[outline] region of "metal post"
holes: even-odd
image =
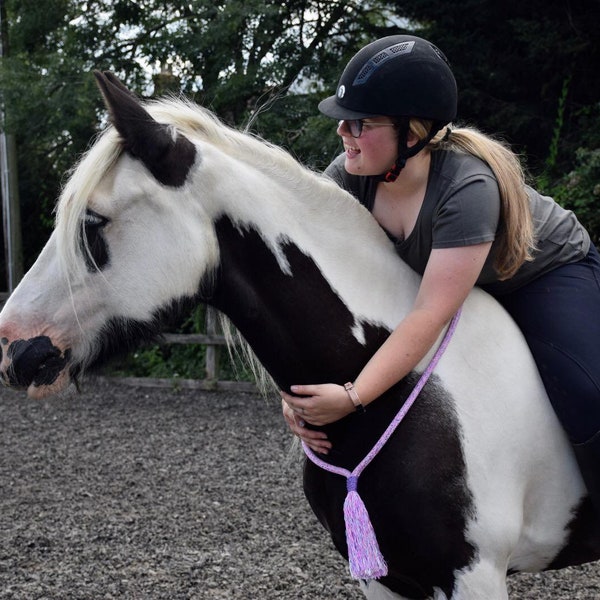
[[[215,382],[219,379],[219,356],[220,352],[218,347],[213,344],[206,346],[205,367],[206,379]],[[216,310],[209,306],[206,306],[206,334],[210,336],[216,335],[217,331],[217,315]]]
[[[21,228],[16,155],[16,145],[14,136],[7,134],[5,130],[5,112],[4,99],[0,98],[0,169],[0,187],[2,198],[2,210],[8,293],[12,292],[23,275]],[[4,1],[0,0],[0,61],[6,56],[8,46],[6,9]]]
[[[0,135],[0,185],[2,197],[2,207],[7,285],[8,293],[12,292],[22,277],[23,271],[21,248],[21,237],[20,214],[16,160],[16,146],[14,137],[2,131]]]

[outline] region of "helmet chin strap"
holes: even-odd
[[[395,182],[403,168],[404,168],[408,159],[419,153],[422,149],[428,145],[431,140],[441,128],[443,124],[438,122],[434,122],[428,135],[409,148],[408,143],[408,138],[410,122],[410,118],[402,118],[398,124],[398,155],[394,164],[387,172],[381,175],[377,176],[376,180],[391,183]]]
[[[380,176],[382,180],[388,183],[392,183],[395,182],[401,171],[405,167],[407,159],[399,156],[394,164],[384,175]]]

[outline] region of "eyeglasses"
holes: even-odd
[[[361,137],[363,130],[363,126],[372,127],[396,127],[396,124],[392,123],[383,123],[371,121],[368,121],[364,119],[356,119],[352,120],[339,120],[338,126],[341,128],[345,127],[352,137],[357,138]]]

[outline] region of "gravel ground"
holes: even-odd
[[[81,395],[36,402],[8,390],[0,390],[0,599],[34,600],[163,599],[358,600],[362,598],[345,565],[309,509],[301,490],[299,456],[290,453],[289,438],[280,416],[276,397],[269,403],[257,395],[138,388],[92,380]],[[510,589],[512,599],[592,600],[600,598],[600,566],[590,565],[576,569],[511,578]]]

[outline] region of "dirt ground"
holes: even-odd
[[[0,393],[0,599],[23,600],[97,600],[101,599],[230,600],[358,600],[362,598],[345,565],[311,512],[301,490],[299,457],[290,452],[290,441],[281,418],[276,397],[270,402],[252,394],[138,388],[102,381],[88,381],[82,394],[38,402],[4,389]],[[590,565],[557,573],[513,577],[510,581],[511,599],[595,600],[600,598],[600,565]]]

